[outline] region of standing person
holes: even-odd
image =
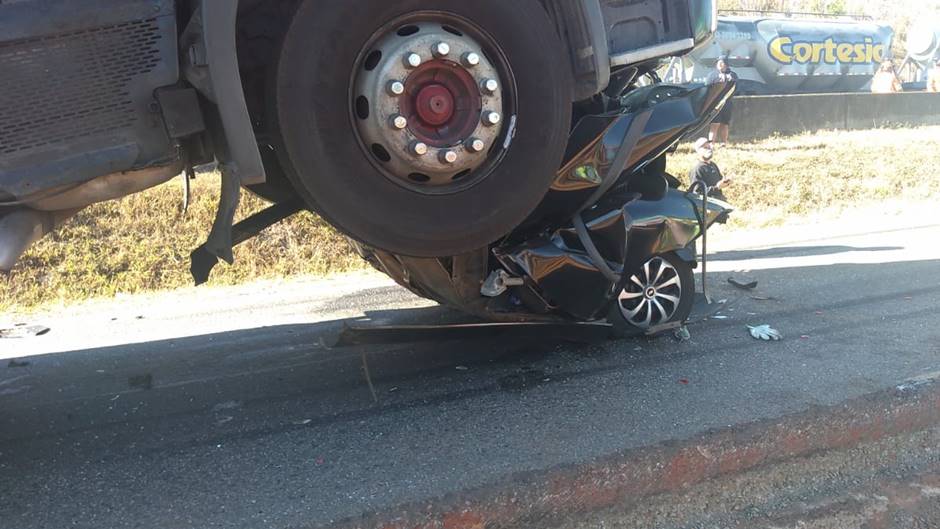
[[[711,125],[709,135],[709,140],[716,142],[721,146],[725,146],[728,142],[730,131],[730,126],[732,115],[732,102],[730,98],[722,110]],[[716,64],[716,70],[711,73],[707,80],[707,85],[716,84],[722,82],[737,82],[738,78],[737,74],[731,70],[726,57],[720,57]]]
[[[699,158],[695,165],[691,169],[689,175],[690,180],[693,186],[699,182],[707,186],[708,196],[716,198],[720,200],[727,200],[722,192],[722,188],[731,183],[731,179],[726,179],[713,159],[714,152],[712,142],[708,139],[703,137],[698,139],[694,145],[695,152],[698,154]]]
[[[927,91],[933,93],[940,93],[940,57],[938,57],[933,67],[928,74]]]
[[[903,87],[894,67],[893,61],[889,59],[883,62],[879,68],[878,72],[874,76],[871,83],[871,92],[877,94],[886,94],[903,92]]]

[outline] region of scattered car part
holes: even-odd
[[[18,324],[8,328],[0,328],[0,339],[21,339],[42,336],[49,333],[51,328],[39,325],[34,325]],[[10,368],[25,367],[30,364],[27,362],[19,362],[12,358],[7,366]]]
[[[759,283],[758,281],[743,281],[733,277],[727,278],[727,282],[733,286],[742,290],[753,290],[758,287]]]
[[[782,334],[778,331],[770,326],[765,324],[766,325],[754,326],[748,326],[751,336],[756,339],[766,341],[779,341],[783,339]]]
[[[525,282],[523,278],[516,278],[511,276],[504,270],[497,270],[492,272],[484,282],[481,288],[481,294],[486,297],[494,298],[499,296],[506,292],[511,287],[523,286]]]

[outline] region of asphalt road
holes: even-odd
[[[435,322],[452,318],[454,314],[416,299],[374,274],[323,281],[304,281],[126,299],[2,322],[8,330],[16,323],[47,325],[52,331],[41,336],[0,341],[0,528],[82,528],[312,527],[485,486],[523,473],[559,467],[630,449],[844,401],[940,369],[940,225],[921,226],[931,219],[907,218],[892,230],[864,234],[864,224],[852,224],[837,238],[809,229],[772,236],[763,236],[764,249],[725,241],[710,267],[713,298],[729,300],[720,317],[691,325],[692,342],[678,343],[669,337],[577,345],[527,336],[508,342],[488,339],[333,349],[328,345],[347,318],[365,316],[379,322]],[[770,323],[786,335],[781,343],[762,343],[750,338],[744,325]],[[731,275],[752,277],[761,283],[754,293],[738,291],[724,282]],[[364,357],[378,397],[375,403],[364,377]]]

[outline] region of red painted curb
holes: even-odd
[[[940,424],[940,378],[939,374],[900,385],[890,390],[864,396],[833,407],[818,407],[782,418],[760,421],[733,428],[707,432],[688,440],[631,450],[590,462],[543,471],[519,474],[499,483],[464,493],[350,520],[331,526],[340,529],[491,529],[507,527],[543,527],[578,514],[637,503],[650,495],[680,491],[708,479],[735,474],[763,465],[827,450],[844,449],[898,435],[923,430]]]

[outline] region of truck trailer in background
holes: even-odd
[[[921,20],[912,25],[909,30],[906,43],[907,56],[901,66],[900,71],[903,80],[913,87],[919,89],[925,89],[928,73],[936,61],[940,60],[940,20]]]
[[[849,92],[866,90],[881,61],[891,58],[894,29],[864,17],[839,17],[823,18],[819,15],[758,12],[736,12],[741,14],[720,16],[716,34],[711,43],[686,56],[672,59],[664,76],[666,82],[685,83],[702,83],[713,70],[718,59],[724,56],[740,78],[738,93],[744,95],[760,95],[806,93]]]

